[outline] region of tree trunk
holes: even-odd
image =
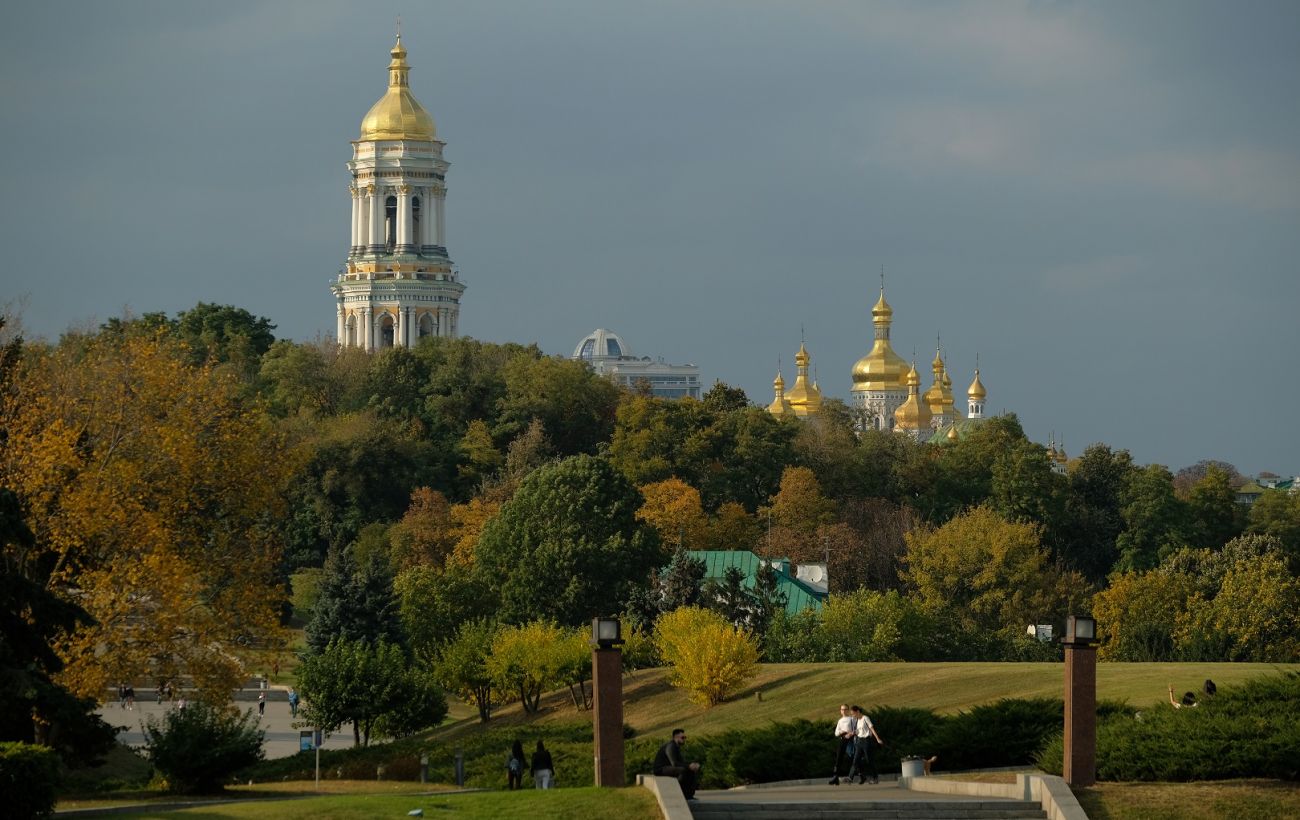
[[[352,721],[354,734],[354,746],[361,746],[359,721],[355,719]]]

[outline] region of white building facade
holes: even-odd
[[[647,357],[637,358],[619,335],[603,328],[598,328],[580,340],[571,358],[588,362],[596,373],[612,379],[615,383],[632,390],[638,389],[640,384],[648,385],[651,395],[660,398],[701,398],[700,369],[693,364],[675,365]]]
[[[446,174],[449,165],[443,158],[444,143],[437,139],[433,119],[409,91],[409,68],[400,36],[390,53],[388,90],[363,119],[350,163],[352,210],[350,245],[346,265],[330,288],[336,297],[337,340],[340,345],[373,350],[396,346],[413,346],[424,336],[457,337],[460,300],[465,288],[447,253],[445,224]]]

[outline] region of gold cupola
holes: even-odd
[[[905,389],[909,365],[892,349],[890,338],[893,310],[886,301],[882,284],[879,299],[872,309],[874,329],[874,343],[870,352],[856,362],[852,370],[853,390],[858,392],[871,390],[892,391]]]
[[[936,355],[931,364],[933,379],[932,384],[923,396],[923,400],[929,408],[933,417],[944,417],[943,390],[943,377],[945,364],[941,356],[941,349],[936,346]]]
[[[986,398],[987,394],[984,386],[981,381],[978,366],[975,371],[974,378],[967,391],[968,397],[973,400],[982,400]]]
[[[954,395],[952,389],[952,381],[945,364],[943,371],[942,380],[942,395],[945,417],[950,421],[955,421],[962,418],[961,411],[955,405]]]
[[[800,416],[815,415],[822,405],[822,399],[819,389],[809,382],[808,371],[810,360],[805,344],[801,341],[801,346],[795,358],[797,367],[797,374],[795,383],[786,396],[795,413]]]
[[[399,35],[390,53],[392,59],[388,68],[389,82],[387,92],[372,107],[362,120],[359,141],[398,140],[410,140],[431,141],[437,139],[433,118],[414,97],[409,90],[409,66],[406,61],[406,51],[401,42]]]
[[[919,395],[920,376],[913,364],[906,376],[909,394],[907,399],[895,412],[895,429],[905,431],[920,431],[929,429],[932,419],[932,415],[928,407]]]
[[[785,384],[783,379],[779,370],[774,380],[773,384],[775,396],[774,401],[767,408],[768,412],[777,416],[794,416],[795,410],[791,403],[785,396],[784,388]]]

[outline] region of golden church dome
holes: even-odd
[[[920,377],[913,364],[906,376],[909,393],[907,400],[894,412],[896,428],[904,430],[921,430],[929,428],[932,420],[932,415],[928,407],[921,399],[919,392]]]
[[[937,348],[935,357],[931,364],[933,375],[933,382],[929,389],[923,394],[922,399],[930,409],[933,416],[941,416],[944,412],[943,389],[943,377],[945,364],[942,359],[939,349]]]
[[[905,388],[909,364],[894,351],[889,340],[889,327],[892,321],[893,310],[886,301],[882,287],[880,297],[872,309],[873,322],[875,326],[875,340],[871,351],[855,363],[852,370],[853,391],[877,390],[895,390]]]
[[[980,379],[978,367],[976,368],[974,378],[968,389],[968,398],[982,400],[986,398],[987,394],[985,389]]]
[[[775,397],[773,402],[769,405],[767,409],[769,413],[779,416],[786,415],[792,415],[796,412],[790,401],[785,397],[784,390],[785,384],[779,370],[773,383]]]
[[[816,385],[810,383],[808,377],[808,368],[811,358],[806,349],[805,345],[801,341],[801,346],[795,358],[797,366],[797,374],[795,383],[786,396],[794,410],[799,416],[815,415],[822,405],[822,397]]]
[[[359,140],[364,141],[389,140],[414,140],[431,141],[436,138],[435,124],[432,117],[413,96],[409,89],[409,66],[406,61],[406,53],[399,36],[390,53],[392,58],[389,67],[389,83],[387,92],[372,107],[362,120]]]

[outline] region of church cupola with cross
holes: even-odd
[[[438,140],[433,118],[411,93],[406,52],[399,35],[390,53],[387,90],[363,118],[349,166],[352,208],[351,237],[346,264],[331,287],[336,299],[338,344],[372,350],[396,346],[414,346],[424,336],[457,337],[460,300],[465,287],[447,252],[445,224],[446,174],[449,165],[443,158],[444,143]]]

